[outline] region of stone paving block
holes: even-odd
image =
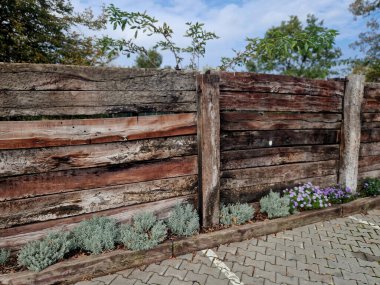
[[[210,285],[227,285],[229,284],[229,280],[227,279],[219,279],[212,276],[208,276],[205,284]]]
[[[352,280],[359,281],[363,282],[361,281],[365,280],[365,275],[362,273],[353,273],[348,271],[342,270],[343,278],[347,280]],[[379,281],[380,283],[380,278]]]
[[[378,276],[376,277],[368,275],[365,275],[367,283],[370,285],[376,285],[380,284],[380,277]]]
[[[348,280],[338,277],[332,276],[334,285],[358,285],[358,283],[356,281],[352,280]],[[364,284],[365,283],[361,283],[359,284]]]
[[[303,255],[308,256],[315,257],[315,253],[314,250],[313,250],[309,248],[304,249],[304,248],[295,247],[295,253],[299,255]]]
[[[255,260],[252,259],[247,257],[245,260],[244,265],[248,266],[252,266],[256,268],[261,268],[259,269],[264,270],[265,266],[265,261]]]
[[[193,257],[194,257],[192,253],[188,254],[182,255],[180,256],[178,256],[175,258],[185,260],[192,261]]]
[[[262,270],[258,268],[255,268],[254,274],[253,276],[257,278],[261,278],[270,280],[272,282],[276,282],[275,277],[275,272],[270,272]]]
[[[264,247],[274,249],[272,250],[276,249],[276,243],[273,243],[266,241],[259,240],[258,242],[258,246],[260,247]]]
[[[227,253],[224,259],[224,261],[236,262],[242,265],[243,265],[246,257],[242,255],[233,255],[229,253]]]
[[[291,267],[296,268],[297,262],[293,260],[290,260],[284,259],[280,257],[276,257],[275,262],[275,264],[284,266],[289,267]]]
[[[296,248],[303,248],[304,246],[303,247],[303,242],[299,241],[287,240],[285,240],[285,245],[288,246],[292,246]]]
[[[309,272],[309,277],[310,281],[316,282],[320,282],[330,284],[332,283],[332,276],[327,274],[319,274],[312,271]]]
[[[276,236],[275,234],[271,234],[273,235],[268,235],[267,240],[268,242],[273,243],[277,245],[278,244],[285,245],[285,240]]]
[[[249,240],[244,240],[246,241],[238,242],[231,243],[230,242],[229,247],[234,247],[238,249],[241,248],[239,249],[247,250],[249,245],[251,244],[251,241]]]
[[[144,283],[140,280],[136,280],[136,282],[132,285],[145,285],[148,283]]]
[[[241,282],[245,284],[243,285],[264,285],[265,280],[266,279],[253,277],[243,273],[242,275]]]
[[[265,254],[266,251],[266,247],[261,247],[254,245],[249,245],[247,250],[250,251],[256,252],[258,253]]]
[[[234,263],[231,269],[231,271],[235,273],[235,272],[239,272],[244,273],[250,276],[252,276],[254,271],[254,267],[252,266],[247,266],[241,265],[238,263]]]
[[[148,272],[142,271],[139,269],[135,269],[128,277],[128,278],[141,280],[142,282],[146,283],[153,274],[153,272]]]
[[[211,260],[207,257],[202,254],[204,253],[198,253],[194,256],[193,261],[194,263],[198,263],[205,264],[209,266],[211,266],[212,262],[212,260]]]
[[[137,279],[125,278],[121,275],[117,276],[110,284],[111,285],[132,285],[136,283]]]
[[[251,258],[251,259],[255,259],[256,257],[256,252],[247,250],[243,250],[240,248],[239,247],[236,254],[240,256],[243,256]]]
[[[117,276],[118,278],[118,274],[121,274],[119,273],[117,274],[112,274],[99,277],[94,278],[93,280],[95,281],[99,281],[105,284],[105,285],[109,285]],[[130,272],[132,271],[131,269]]]
[[[222,251],[228,253],[228,252],[232,254],[235,254],[237,250],[237,246],[230,246],[231,244],[227,246],[225,245],[221,245],[218,247],[218,251]]]
[[[279,273],[283,275],[286,275],[286,267],[281,265],[274,265],[270,263],[266,262],[265,265],[265,266],[264,270],[267,271],[271,272],[275,272]]]
[[[309,271],[296,269],[291,267],[287,267],[287,276],[294,277],[295,277],[306,280],[309,279]]]
[[[198,273],[201,274],[205,274],[214,276],[216,278],[219,276],[220,272],[220,270],[219,269],[215,267],[211,267],[204,264],[202,264]]]
[[[306,260],[308,264],[316,264],[318,265],[327,267],[328,264],[326,259],[317,258],[311,257],[313,256],[306,255]],[[330,261],[329,259],[328,261]]]
[[[286,259],[290,261],[294,261],[306,263],[306,257],[307,256],[303,255],[288,253],[287,251],[286,255]]]
[[[338,268],[331,268],[320,266],[319,269],[319,273],[322,274],[328,274],[333,276],[342,277],[343,277],[342,270]]]
[[[86,281],[88,280],[84,281],[81,281],[75,284],[78,285],[103,285],[103,283],[99,281],[91,280]]]
[[[279,250],[294,254],[295,252],[295,248],[292,246],[287,246],[279,244],[276,244],[276,250]]]
[[[316,273],[319,273],[319,268],[318,264],[313,264],[302,262],[297,261],[297,270],[301,270],[312,271]]]
[[[327,267],[325,264],[324,267],[332,268],[336,268],[345,270],[350,271],[350,267],[349,265],[345,263],[341,263],[333,261],[328,260],[327,263],[328,263]]]
[[[145,270],[146,272],[150,272],[157,273],[159,275],[164,275],[165,272],[168,268],[169,267],[165,265],[161,265],[153,263],[154,264],[150,264]]]
[[[324,253],[327,254],[336,256],[337,255],[344,256],[342,257],[346,256],[343,250],[341,249],[327,248],[323,248]]]
[[[276,283],[279,284],[296,285],[298,285],[299,281],[298,277],[285,276],[281,274],[276,272]]]
[[[195,284],[191,281],[185,281],[174,278],[173,278],[170,284],[171,285],[193,285]]]
[[[172,259],[168,259],[161,262],[160,265],[165,266],[173,267],[174,268],[178,269],[180,266],[183,260],[179,258],[170,258]]]
[[[173,277],[167,276],[161,276],[156,273],[154,273],[151,277],[148,282],[150,284],[156,284],[160,285],[165,284],[170,284],[171,280],[172,282]]]
[[[336,261],[337,259],[336,260],[336,255],[331,253],[326,253],[322,251],[315,251],[315,257],[319,259],[326,259]]]
[[[169,276],[178,278],[179,280],[183,280],[186,274],[187,274],[187,270],[182,270],[176,269],[172,267],[170,267],[166,270],[165,275],[165,276]]]
[[[180,270],[184,270],[191,271],[194,273],[198,273],[201,266],[201,264],[200,263],[196,263],[190,262],[186,260],[182,262],[179,268]]]
[[[270,263],[275,264],[275,256],[264,255],[260,253],[257,253],[256,258],[256,260],[269,262]]]
[[[269,248],[268,248],[266,252],[266,255],[274,256],[276,257],[280,257],[284,259],[286,258],[286,252],[281,250],[276,250]]]
[[[198,274],[191,272],[193,271],[188,271],[184,279],[186,281],[198,282],[200,284],[205,284],[206,280],[208,276],[203,274]]]
[[[121,275],[126,278],[135,270],[134,268],[131,268],[127,269],[117,272],[118,275]]]
[[[221,279],[224,280],[229,278],[226,276],[226,272],[223,270],[222,269],[218,278],[219,279]],[[239,278],[240,281],[242,277],[242,272],[231,272]]]

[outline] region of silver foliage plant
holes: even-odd
[[[4,265],[7,262],[10,255],[10,250],[2,248],[0,250],[0,265]]]
[[[198,214],[191,204],[184,204],[186,205],[177,204],[174,209],[167,221],[167,225],[173,234],[179,236],[189,236],[193,235],[199,231],[199,218]]]
[[[153,248],[165,239],[167,234],[167,229],[165,225],[162,221],[157,221],[157,220],[153,213],[148,212],[144,213],[138,214],[134,216],[132,225],[122,225],[120,229],[120,240],[128,249],[133,250],[144,250]]]
[[[242,204],[239,203],[235,204],[224,205],[221,207],[220,220],[221,224],[226,225],[239,225],[245,223],[253,218],[255,210],[253,207],[246,203]]]
[[[84,221],[79,224],[73,231],[75,241],[80,249],[91,252],[93,254],[99,254],[106,250],[110,250],[114,249],[119,236],[119,229],[117,225],[117,220],[106,217],[94,217],[89,220]]]
[[[70,233],[66,232],[57,232],[55,233],[51,233],[41,240],[29,242],[21,249],[18,255],[18,263],[26,267],[30,270],[38,272],[62,259],[66,253],[73,249],[74,245]]]
[[[287,196],[280,197],[280,194],[272,191],[269,191],[271,192],[260,200],[260,212],[266,212],[268,215],[269,219],[280,217],[284,217],[290,215],[290,200],[289,196],[285,195]]]

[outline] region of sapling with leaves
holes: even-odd
[[[133,12],[123,11],[111,4],[106,10],[109,16],[109,20],[115,30],[119,27],[123,32],[127,28],[133,31],[133,37],[127,40],[125,39],[116,40],[109,38],[103,38],[103,49],[108,51],[112,55],[120,52],[129,57],[133,54],[144,55],[148,57],[148,49],[142,46],[137,45],[135,41],[141,33],[150,36],[156,35],[161,38],[153,47],[153,49],[167,50],[171,52],[175,59],[176,69],[179,69],[183,59],[181,52],[191,53],[191,62],[189,66],[194,69],[198,67],[195,62],[200,56],[204,57],[207,41],[219,38],[213,33],[203,30],[204,24],[196,22],[195,25],[188,21],[188,29],[184,36],[191,38],[192,41],[190,46],[186,48],[182,48],[175,43],[173,39],[174,31],[166,22],[160,25],[158,20],[144,12]]]

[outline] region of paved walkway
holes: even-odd
[[[172,285],[187,284],[216,284],[220,285],[229,284],[266,284],[297,284],[301,285],[318,284],[354,285],[359,284],[380,284],[380,210],[375,210],[366,215],[358,215],[310,225],[268,236],[227,245],[222,245],[216,248],[185,255],[159,263],[119,272],[114,274],[78,283],[76,285],[87,285],[168,284]]]

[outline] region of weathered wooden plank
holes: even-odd
[[[195,136],[181,136],[177,137],[160,138],[122,142],[101,144],[86,145],[59,147],[42,148],[7,150],[0,150],[0,177],[18,175],[64,170],[82,168],[87,168],[129,163],[147,160],[160,159],[191,155],[197,155],[197,142]]]
[[[270,147],[300,145],[330,144],[339,143],[340,131],[336,130],[275,130],[273,131],[256,131],[234,132],[223,132],[221,136],[221,151],[234,150],[239,150],[266,147]]]
[[[0,117],[29,116],[51,116],[74,115],[87,115],[108,114],[134,112],[134,113],[147,112],[192,112],[196,111],[196,91],[94,91],[0,91]]]
[[[362,143],[373,142],[380,142],[380,122],[379,124],[379,128],[367,129],[361,129],[361,141]]]
[[[359,171],[362,172],[369,172],[375,170],[380,170],[380,155],[376,155],[378,156],[368,156],[360,157],[359,160]]]
[[[364,98],[376,98],[380,97],[380,85],[379,83],[371,82],[367,82],[365,83],[364,92]]]
[[[120,118],[61,120],[23,121],[0,121],[0,149],[9,149],[74,145],[123,141],[172,136],[196,134],[196,115],[192,113],[179,114],[143,116],[124,118]]]
[[[364,112],[375,113],[379,113],[380,111],[380,96],[376,97],[378,98],[364,98],[362,104],[362,111]]]
[[[183,71],[151,69],[114,68],[110,67],[90,67],[76,66],[54,65],[20,64],[0,64],[0,89],[5,90],[124,90],[148,90],[152,91],[165,90],[195,90],[195,72]]]
[[[46,235],[51,231],[70,230],[74,228],[81,221],[89,219],[95,215],[102,216],[107,216],[115,219],[121,223],[131,223],[132,217],[138,213],[149,211],[154,213],[159,219],[163,219],[167,218],[177,203],[187,203],[196,204],[196,195],[193,194],[180,197],[178,197],[137,205],[116,208],[94,213],[82,214],[82,215],[34,223],[3,229],[0,232],[0,248],[9,247],[15,249],[30,241],[39,239]]]
[[[220,162],[220,128],[219,91],[219,76],[214,74],[205,74],[197,77],[197,84],[199,84],[198,99],[198,127],[197,132],[198,136],[198,156],[199,162],[198,166],[199,182],[199,206],[202,226],[207,227],[213,226],[219,224],[219,210]]]
[[[9,201],[0,202],[0,228],[5,228],[18,225],[40,221],[50,220],[106,210],[121,207],[156,201],[193,194],[197,194],[198,179],[196,175],[187,176],[143,182],[79,191],[70,192]]]
[[[266,92],[276,93],[297,94],[303,94],[323,96],[343,96],[344,90],[344,81],[328,80],[314,80],[303,78],[283,75],[263,74],[240,72],[235,72],[231,73],[227,72],[220,72],[221,81],[220,86],[221,91],[243,91]]]
[[[366,177],[379,178],[380,176],[380,169],[378,170],[366,171],[368,172],[364,171],[360,171],[362,170],[359,167],[359,176],[357,176],[361,179],[368,178]]]
[[[341,114],[305,113],[300,114],[298,113],[277,113],[255,112],[221,112],[221,130],[234,131],[242,130],[240,131],[253,130],[269,130],[292,129],[340,129],[342,118]]]
[[[337,175],[325,175],[327,176],[316,177],[298,178],[294,180],[281,181],[268,183],[263,182],[263,184],[251,185],[244,185],[244,181],[239,185],[237,180],[235,186],[228,186],[223,184],[231,185],[232,181],[221,179],[221,198],[222,202],[227,204],[230,203],[258,202],[262,197],[268,194],[270,190],[277,191],[281,191],[287,188],[290,188],[305,183],[310,182],[321,187],[325,187],[337,184],[338,179]]]
[[[220,96],[220,106],[221,110],[244,110],[267,111],[274,111],[272,112],[281,111],[306,112],[323,112],[340,113],[342,109],[342,97],[338,96],[329,96],[303,95],[290,95],[286,94],[264,93],[242,92],[222,92]]]
[[[362,113],[362,129],[369,129],[376,128],[380,128],[380,111],[379,109],[379,113]]]
[[[288,163],[321,161],[328,160],[339,159],[339,145],[315,145],[313,146],[280,147],[242,150],[237,150],[222,152],[221,155],[221,169],[225,170],[247,168],[284,164]]]
[[[360,157],[367,156],[369,156],[380,155],[380,142],[376,142],[372,143],[361,143],[360,147],[360,151],[359,153]]]
[[[117,185],[146,181],[197,174],[197,156],[187,156],[180,158],[174,158],[158,161],[145,162],[141,164],[136,164],[114,165],[106,167],[101,167],[85,169],[78,169],[27,175],[10,177],[0,178],[0,201],[58,193]]]

